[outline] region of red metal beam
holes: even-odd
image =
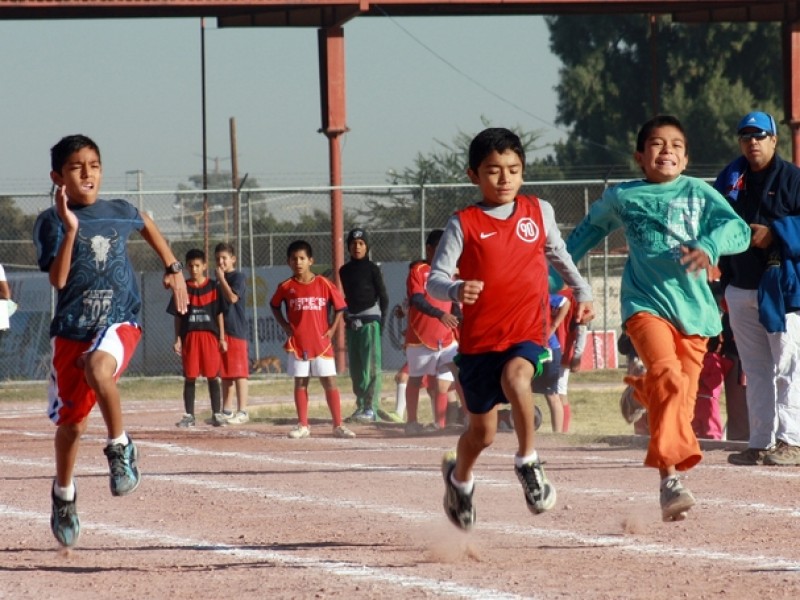
[[[383,0],[375,6],[365,0],[346,1],[338,0],[85,0],[0,0],[0,19],[126,18],[165,17],[218,17],[221,26],[327,27],[338,25],[355,15],[382,16],[387,13],[397,16],[496,15],[531,14],[626,14],[638,13],[671,14],[675,20],[698,21],[782,21],[800,19],[800,0],[638,0]]]

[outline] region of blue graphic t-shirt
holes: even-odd
[[[249,329],[245,309],[247,286],[246,277],[242,272],[238,271],[225,272],[225,279],[232,290],[238,297],[238,301],[233,304],[228,304],[224,317],[225,329],[226,335],[241,339],[248,339],[249,335]]]
[[[79,227],[73,251],[69,275],[65,287],[58,291],[56,312],[50,328],[50,335],[81,341],[90,341],[98,331],[112,324],[135,320],[140,310],[141,300],[135,275],[127,253],[127,242],[132,232],[143,230],[144,224],[138,209],[125,200],[98,200],[89,206],[69,206],[79,220]],[[37,252],[37,262],[42,271],[48,272],[64,238],[64,228],[54,206],[40,213],[35,223],[33,237]]]

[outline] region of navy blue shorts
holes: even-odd
[[[501,383],[502,372],[507,362],[516,357],[522,357],[529,361],[534,367],[535,377],[541,374],[543,364],[541,361],[548,356],[548,350],[532,342],[523,342],[514,345],[504,351],[475,354],[458,354],[455,360],[456,364],[459,368],[459,380],[463,389],[466,406],[471,413],[478,414],[485,414],[492,410],[495,405],[508,402],[503,393]]]
[[[542,394],[549,393],[557,393],[558,383],[560,372],[560,366],[562,355],[561,349],[552,349],[552,359],[548,362],[544,363],[541,375],[537,375],[534,379],[532,385],[533,392]]]

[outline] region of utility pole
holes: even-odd
[[[233,238],[232,242],[236,248],[237,256],[241,258],[241,232],[240,209],[239,181],[238,174],[238,159],[235,118],[231,117],[229,121],[231,152],[231,162],[232,188],[234,191],[232,198],[233,216]]]

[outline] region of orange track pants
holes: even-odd
[[[701,336],[684,334],[667,320],[649,313],[639,312],[630,317],[625,324],[625,329],[647,370],[644,376],[626,378],[626,382],[634,387],[634,398],[647,408],[650,431],[650,440],[644,465],[660,469],[665,469],[673,466],[679,471],[685,471],[696,465],[703,457],[691,424],[693,418],[699,379],[705,353],[707,339]]]

